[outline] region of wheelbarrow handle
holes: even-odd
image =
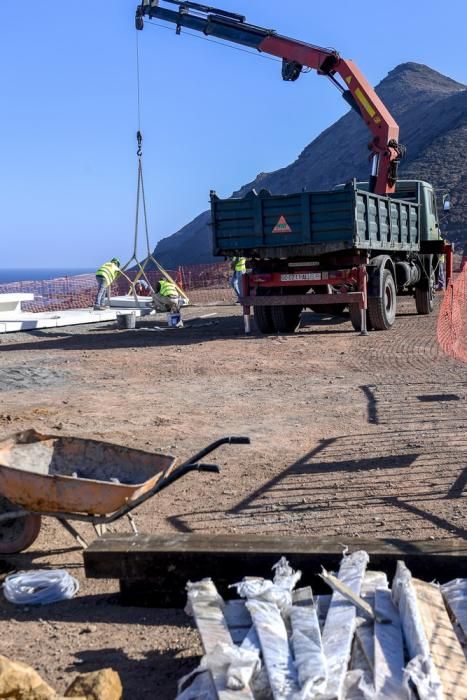
[[[197,463],[207,455],[222,445],[227,444],[250,444],[250,438],[241,436],[228,436],[219,439],[211,443],[206,447],[193,456],[182,464],[179,468],[183,467],[187,465]]]
[[[219,473],[220,471],[219,467],[214,464],[207,464],[191,462],[190,463],[181,465],[166,477],[161,480],[158,485],[157,492],[161,491],[191,471],[202,471]]]
[[[191,466],[196,470],[201,472],[216,473],[220,473],[221,470],[217,464],[199,463],[198,464],[190,465]]]

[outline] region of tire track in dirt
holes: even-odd
[[[464,466],[467,460],[467,416],[465,400],[467,392],[467,367],[444,356],[438,349],[435,332],[436,318],[416,316],[397,318],[397,326],[388,333],[372,333],[366,338],[351,334],[340,333],[340,346],[348,348],[342,352],[342,379],[360,381],[361,399],[366,403],[368,425],[346,436],[342,434],[319,443],[316,455],[306,456],[274,475],[250,496],[232,505],[225,514],[208,495],[203,509],[174,515],[170,522],[178,529],[210,530],[214,521],[223,528],[238,533],[255,531],[334,534],[339,535],[413,538],[467,536],[467,523],[464,490],[467,479]],[[319,335],[317,346],[330,345],[329,339]],[[316,333],[315,329],[303,331],[303,336]]]

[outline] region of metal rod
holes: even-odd
[[[360,300],[361,322],[361,336],[368,336],[367,323],[367,271],[365,265],[360,265],[358,269],[358,273],[359,285],[360,292],[363,298]]]
[[[366,313],[366,309],[362,308],[361,310],[360,308],[361,318],[361,331],[360,335],[363,336],[368,336],[367,323]]]
[[[58,522],[62,525],[64,529],[72,535],[78,542],[83,549],[87,549],[89,545],[83,537],[79,533],[66,519],[61,517],[57,517]]]
[[[364,303],[364,291],[352,292],[333,294],[288,294],[281,296],[249,296],[242,299],[242,301],[247,303],[252,306],[274,306],[301,305],[304,307],[326,304],[338,304],[343,303],[347,304],[354,303]]]

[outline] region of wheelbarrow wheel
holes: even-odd
[[[39,534],[41,526],[41,515],[28,514],[21,517],[16,517],[0,521],[0,554],[14,554],[25,550],[33,544],[37,538]],[[0,514],[4,514],[10,511],[17,511],[18,507],[2,496],[0,496]]]

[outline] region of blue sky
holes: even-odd
[[[68,4],[41,0],[22,6],[15,0],[0,0],[1,115],[0,148],[2,171],[0,194],[1,267],[92,267],[115,255],[127,260],[132,250],[137,165],[135,134],[137,128],[135,0],[113,0],[107,3],[85,0]],[[281,81],[279,63],[198,38],[175,35],[174,30],[148,25],[139,35],[145,182],[152,244],[177,230],[207,207],[210,188],[225,196],[263,171],[273,170],[294,160],[305,145],[346,111],[346,105],[328,81],[310,72],[294,84]],[[372,84],[377,84],[395,65],[407,61],[421,62],[461,82],[467,83],[465,48],[467,5],[463,0],[439,1],[376,3],[371,1],[322,3],[311,0],[216,0],[216,6],[246,14],[248,21],[315,44],[334,47],[345,57],[354,59]]]

